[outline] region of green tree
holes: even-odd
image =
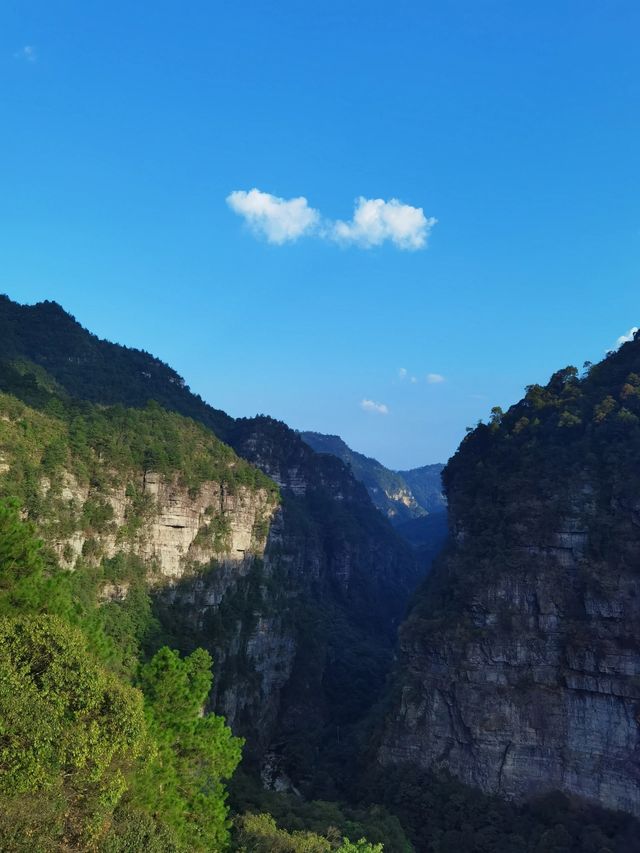
[[[46,611],[52,613],[68,613],[72,608],[70,597],[68,579],[55,565],[48,566],[43,556],[41,540],[36,537],[34,524],[22,520],[19,502],[13,499],[0,500],[0,615],[15,615],[19,613],[34,613]]]
[[[212,682],[210,654],[200,648],[184,659],[177,652],[164,647],[142,668],[140,680],[145,697],[149,730],[157,746],[157,754],[138,775],[132,794],[133,801],[145,809],[159,813],[183,847],[190,851],[224,850],[229,838],[228,809],[223,781],[231,776],[241,758],[242,741],[234,737],[221,716],[203,713]]]
[[[363,838],[354,843],[347,838],[341,838],[339,831],[329,828],[324,836],[307,830],[287,831],[278,826],[274,818],[269,814],[245,814],[238,820],[237,849],[243,853],[383,853],[383,844],[372,844]]]
[[[41,542],[36,538],[33,526],[22,521],[20,517],[20,508],[17,501],[10,499],[0,501],[0,593],[6,593],[13,590],[22,579],[39,575],[43,572],[44,565],[41,554]]]
[[[11,813],[24,824],[24,832],[28,837],[32,821],[38,823],[41,813],[32,803],[58,801],[58,826],[51,829],[79,845],[99,835],[126,787],[124,772],[142,752],[145,744],[145,724],[141,694],[98,665],[88,652],[84,636],[56,616],[0,618],[0,813]]]

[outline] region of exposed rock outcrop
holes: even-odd
[[[532,386],[524,400],[504,414],[496,410],[491,424],[479,427],[463,444],[445,472],[450,510],[451,540],[401,632],[401,688],[386,727],[378,756],[383,764],[413,763],[428,769],[445,768],[466,783],[517,800],[557,788],[609,807],[640,815],[640,532],[638,522],[640,433],[635,388],[640,386],[640,339],[602,363],[580,382],[571,369],[555,375],[547,387]]]
[[[275,509],[273,497],[267,491],[238,486],[231,492],[218,482],[205,482],[195,491],[181,485],[177,477],[168,478],[152,472],[130,477],[126,484],[96,488],[67,474],[59,496],[49,503],[49,519],[40,519],[46,530],[48,522],[55,530],[57,520],[64,511],[79,519],[87,502],[99,502],[110,509],[108,520],[96,530],[85,524],[63,536],[47,537],[63,562],[70,567],[86,552],[88,542],[92,545],[91,553],[101,557],[112,557],[120,551],[131,551],[154,567],[153,575],[177,581],[189,567],[206,565],[212,561],[240,563],[247,557],[263,554],[270,520]],[[48,492],[49,484],[45,478],[42,486],[44,493]],[[135,524],[130,524],[135,514]]]

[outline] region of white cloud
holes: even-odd
[[[309,233],[316,227],[320,219],[319,213],[309,206],[306,198],[300,197],[286,200],[254,188],[249,191],[234,191],[226,198],[227,203],[234,212],[243,217],[255,233],[262,235],[271,243],[280,245],[286,242],[292,242]]]
[[[14,54],[14,58],[24,60],[28,62],[36,62],[37,58],[37,54],[36,49],[33,45],[26,45],[23,47]]]
[[[330,234],[336,241],[347,244],[351,243],[367,249],[389,241],[402,250],[416,250],[425,247],[431,228],[438,222],[434,217],[426,218],[422,209],[403,204],[398,200],[369,199],[358,197],[351,222],[338,221],[334,223]]]
[[[365,398],[361,400],[360,406],[364,411],[369,412],[385,415],[389,414],[389,410],[386,404],[377,402]]]
[[[412,384],[417,384],[418,380],[416,376],[411,376],[410,380]]]
[[[402,367],[398,369],[398,377],[402,380],[404,380],[407,376],[408,370]]]
[[[430,384],[437,384],[441,383],[445,381],[445,377],[440,374],[436,373],[429,373],[426,377],[426,381]]]
[[[619,337],[616,342],[616,349],[624,344],[633,340],[635,335],[639,331],[638,327],[632,327],[627,334]]]
[[[426,218],[422,209],[405,204],[396,199],[392,200],[357,198],[352,219],[348,222],[323,218],[318,210],[311,207],[305,197],[284,199],[254,188],[249,191],[235,190],[228,195],[226,201],[230,208],[245,219],[255,233],[265,237],[270,243],[281,244],[294,241],[303,236],[314,235],[322,239],[363,248],[370,248],[388,242],[403,250],[417,250],[425,247],[431,230],[437,221],[434,217]]]

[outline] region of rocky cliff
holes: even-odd
[[[46,476],[40,481],[43,497],[51,496],[46,516],[39,518],[41,528],[63,565],[73,568],[77,560],[88,553],[111,558],[124,549],[130,550],[149,564],[150,580],[178,580],[190,572],[216,561],[226,564],[235,564],[264,553],[269,522],[275,510],[274,496],[265,489],[254,490],[243,486],[228,492],[224,483],[205,481],[197,490],[189,489],[175,477],[168,477],[150,471],[132,473],[126,484],[121,483],[105,489],[80,480],[66,472],[62,475],[62,486],[56,496],[51,495],[51,482]],[[84,508],[98,502],[110,521],[97,531],[82,523],[77,530],[61,532],[56,526],[63,514],[81,518]],[[126,537],[122,534],[134,512],[139,513],[139,521]]]
[[[224,672],[217,691],[217,706],[241,733],[248,735],[248,754],[260,762],[265,782],[276,786],[307,785],[316,790],[318,772],[333,774],[324,756],[333,750],[340,735],[348,741],[350,728],[359,722],[382,692],[393,651],[395,632],[420,573],[413,555],[373,507],[363,486],[355,480],[344,464],[332,456],[318,456],[288,427],[267,417],[237,421],[230,438],[240,454],[269,475],[281,487],[282,503],[272,522],[264,557],[215,610],[205,614],[203,609],[212,592],[208,575],[194,583],[178,584],[170,599],[177,645],[192,634],[193,613],[204,613],[197,641],[211,647]]]
[[[445,768],[463,781],[492,793],[520,799],[556,788],[609,807],[640,813],[640,342],[637,338],[580,377],[573,368],[558,372],[546,387],[530,386],[524,399],[505,414],[495,408],[491,422],[470,434],[444,472],[453,535],[401,633],[402,662],[395,708],[388,720],[379,753],[382,765],[409,763],[428,769]]]

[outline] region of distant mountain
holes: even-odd
[[[442,492],[441,473],[444,467],[439,463],[405,471],[394,471],[387,468],[378,461],[353,450],[338,436],[306,431],[300,433],[303,440],[317,452],[333,454],[350,466],[355,477],[365,485],[374,504],[397,527],[413,520],[422,518],[434,513],[442,513],[446,508],[446,501]]]
[[[404,479],[418,504],[430,513],[442,512],[446,507],[446,501],[443,490],[442,481],[443,464],[438,463],[427,465],[413,469],[396,472],[398,476]]]

